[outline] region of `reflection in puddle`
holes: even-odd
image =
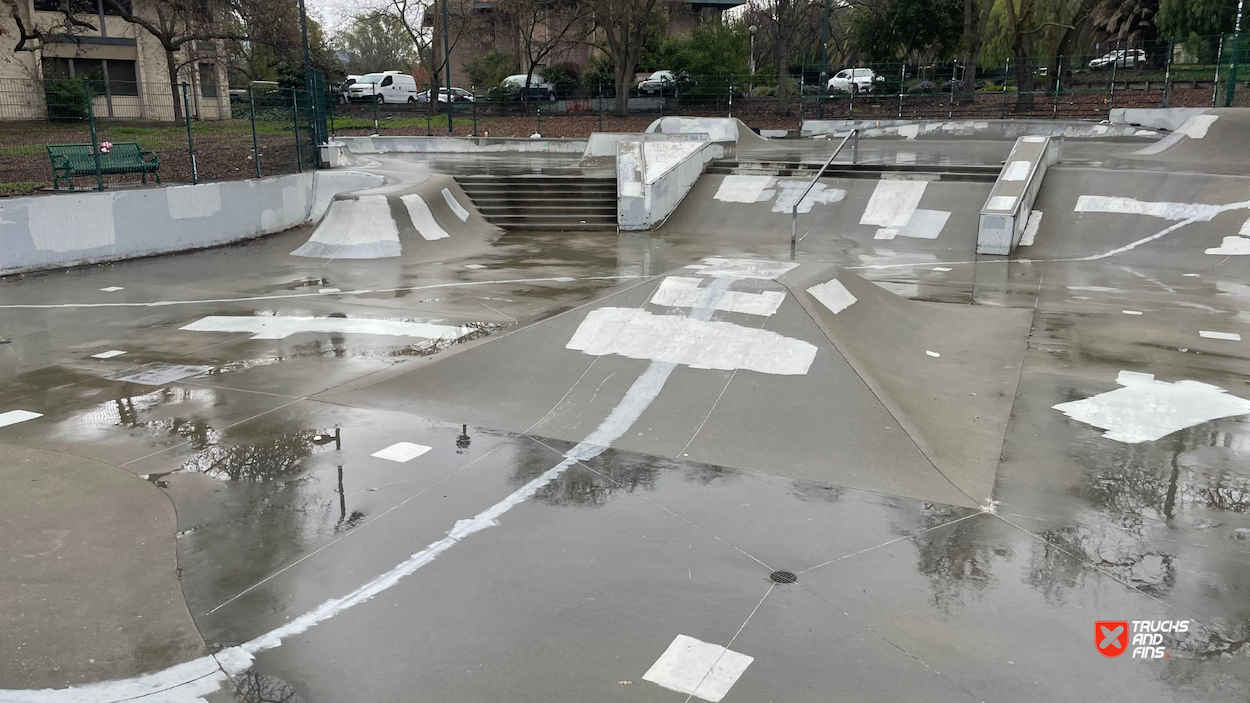
[[[249,671],[245,674],[230,678],[230,684],[233,689],[234,700],[238,703],[303,703],[303,699],[298,694],[294,688],[279,678],[258,673],[254,671]]]
[[[970,599],[977,599],[987,590],[998,586],[992,571],[996,562],[1007,561],[1014,557],[1011,548],[994,540],[987,540],[982,533],[985,521],[978,518],[967,519],[939,529],[933,529],[964,517],[968,510],[945,505],[925,503],[922,507],[918,534],[914,538],[918,551],[918,570],[930,580],[934,606],[948,611],[955,605],[966,605]]]
[[[183,463],[178,470],[198,472],[220,480],[262,482],[295,475],[300,471],[303,460],[332,443],[338,445],[339,429],[332,433],[324,430],[301,430],[280,436],[268,441],[250,445],[213,445],[204,449],[191,459]]]

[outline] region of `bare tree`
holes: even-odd
[[[595,20],[605,37],[608,53],[614,67],[616,90],[616,111],[624,116],[628,108],[628,99],[633,77],[647,39],[660,30],[666,18],[666,6],[658,0],[593,0]]]
[[[429,73],[431,79],[430,100],[436,101],[442,86],[442,76],[445,70],[450,77],[450,68],[447,64],[447,57],[461,41],[473,35],[478,30],[472,0],[447,0],[447,47],[444,51],[444,33],[442,5],[438,0],[389,0],[382,11],[399,22],[415,47],[419,60]]]
[[[530,85],[534,72],[554,51],[576,41],[584,39],[589,32],[588,22],[595,8],[586,0],[501,0],[498,4],[498,9],[514,22],[517,33],[518,57],[527,73],[522,98],[528,99]]]
[[[56,21],[50,23],[40,24],[26,12],[27,4],[21,0],[0,0],[0,13],[9,16],[16,30],[16,42],[11,50],[15,54],[21,52],[33,52],[40,49],[45,41],[54,36],[70,36],[99,30],[95,24],[78,16],[71,7],[71,2],[64,0],[58,4]],[[0,37],[10,33],[0,24]]]

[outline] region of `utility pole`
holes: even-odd
[[[444,47],[446,87],[447,95],[447,108],[448,130],[450,136],[453,132],[453,111],[454,105],[451,92],[450,69],[450,54],[448,20],[448,0],[443,0],[442,4],[443,26],[443,41]]]
[[[825,102],[828,78],[827,48],[829,27],[829,0],[823,0],[823,17],[821,27],[821,63],[819,97],[819,119],[825,119]]]

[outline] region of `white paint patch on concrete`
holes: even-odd
[[[431,447],[408,442],[398,442],[374,453],[370,456],[390,461],[400,463],[405,463],[429,451]]]
[[[854,295],[836,278],[809,288],[806,291],[831,312],[836,315],[857,301]]]
[[[683,635],[678,635],[660,657],[643,676],[644,680],[674,691],[715,703],[724,697],[753,661],[753,657]]]
[[[804,341],[783,336],[771,331],[717,321],[707,321],[668,315],[657,315],[635,308],[604,307],[591,311],[565,347],[596,356],[614,354],[630,358],[681,364],[700,369],[745,370],[781,375],[806,375],[815,355],[816,347]]]
[[[1008,163],[1001,172],[1001,180],[1006,181],[1024,181],[1028,176],[1031,166],[1031,162],[1026,160],[1016,160]]]
[[[953,270],[953,269],[946,267],[934,267],[932,270],[936,272],[949,272]]]
[[[1183,380],[1172,383],[1157,381],[1152,374],[1121,371],[1116,382],[1124,387],[1082,400],[1058,404],[1053,407],[1075,420],[1106,430],[1104,438],[1127,443],[1154,441],[1174,432],[1212,420],[1250,413],[1250,401],[1230,394],[1220,387],[1190,380]]]
[[[927,181],[879,180],[860,220],[861,225],[874,225],[885,228],[900,228],[907,224],[920,202],[927,187]]]
[[[1241,336],[1237,333],[1201,330],[1199,333],[1200,337],[1204,338],[1228,341],[1241,341]]]
[[[938,358],[941,356],[940,353],[927,350],[926,350],[925,354],[931,357]]]
[[[461,205],[448,188],[444,188],[441,193],[448,205],[460,220],[464,223],[469,217],[469,212]]]
[[[729,175],[724,177],[714,197],[717,200],[725,202],[752,203],[759,201],[764,190],[772,185],[774,178],[770,176],[751,176]]]
[[[874,234],[874,239],[883,240],[893,240],[898,235],[899,230],[895,228],[878,228]]]
[[[650,300],[652,304],[669,307],[697,308],[703,306],[707,298],[705,291],[699,287],[703,279],[672,276],[663,279]],[[785,294],[779,291],[768,291],[757,293],[738,291],[727,291],[717,297],[714,309],[723,311],[765,316],[775,314],[784,300]]]
[[[8,426],[42,417],[41,413],[23,410],[12,410],[0,414],[0,427]]]
[[[1084,195],[1079,197],[1074,211],[1079,212],[1130,214],[1150,216],[1172,221],[1182,220],[1209,221],[1226,208],[1222,206],[1200,204],[1142,201],[1133,198],[1114,196],[1094,196]]]
[[[898,128],[898,134],[903,137],[909,140],[914,140],[919,133],[920,128],[920,124],[910,124],[906,125],[903,125]]]
[[[1189,118],[1176,130],[1175,134],[1182,134],[1194,139],[1200,139],[1205,138],[1209,129],[1218,119],[1218,115],[1196,115]]]
[[[1250,237],[1250,219],[1247,219],[1242,225],[1240,229],[1238,234],[1242,236]]]
[[[1039,210],[1032,210],[1026,223],[1025,229],[1021,237],[1020,246],[1031,246],[1035,241],[1043,215],[1043,211]]]
[[[204,184],[199,185],[169,187],[164,189],[167,201],[167,207],[169,215],[172,219],[189,219],[209,217],[223,209],[219,184]]]
[[[1200,275],[1201,274],[1191,273],[1185,273],[1181,275],[1185,276],[1183,277],[1199,277]]]
[[[135,368],[125,370],[104,377],[108,380],[112,380],[146,385],[159,386],[178,381],[184,378],[196,376],[212,370],[213,366],[193,365],[176,365],[157,362],[148,364]]]
[[[189,331],[224,332],[244,332],[253,334],[251,339],[283,339],[292,335],[304,332],[366,334],[411,337],[430,339],[457,339],[470,331],[470,328],[421,322],[359,318],[287,316],[207,316],[180,329]]]
[[[1014,196],[994,196],[989,199],[985,209],[996,211],[1011,211],[1015,206],[1018,198]]]
[[[111,350],[92,355],[91,358],[102,359],[109,359],[126,354],[126,352],[121,350]]]
[[[397,227],[391,213],[387,197],[383,195],[367,195],[348,199],[337,199],[332,201],[326,215],[307,243],[294,251],[291,255],[324,258],[381,258],[399,256],[401,252]]]
[[[706,257],[702,261],[709,266],[697,273],[703,275],[727,278],[742,278],[772,280],[797,267],[799,264],[763,260],[743,259],[727,259],[715,257]]]
[[[1097,292],[1110,293],[1119,292],[1119,289],[1101,286],[1067,286],[1067,290],[1071,290],[1087,292]]]
[[[935,239],[939,236],[950,216],[951,212],[921,209],[915,209],[905,226],[897,230],[897,236],[926,239]]]
[[[100,291],[105,292],[114,292],[124,290],[124,288],[119,286],[108,286],[110,287],[101,288]]]
[[[112,194],[98,193],[94,194],[62,194],[57,196],[32,199],[28,207],[29,229],[35,249],[60,253],[83,251],[111,246],[116,243],[114,224],[114,200]]]
[[[338,293],[343,292],[338,288],[322,288],[317,291],[320,293],[327,294],[334,293]]]
[[[778,213],[792,213],[795,205],[803,191],[807,188],[809,182],[794,180],[780,180],[775,184],[779,192],[770,211]],[[798,205],[798,213],[809,213],[815,203],[829,204],[840,202],[846,197],[846,191],[841,189],[828,188],[823,184],[817,182]]]
[[[449,234],[436,221],[428,205],[420,195],[415,193],[401,196],[401,200],[404,204],[414,226],[422,237],[428,241],[432,241],[449,238]]]
[[[486,266],[481,264],[468,264],[463,267],[467,269],[477,270],[486,268]]]
[[[1122,310],[1122,314],[1137,316],[1143,315],[1143,311],[1129,310]]]
[[[1250,237],[1238,236],[1226,236],[1219,247],[1205,249],[1205,253],[1209,255],[1222,255],[1226,256],[1237,255],[1250,255]]]

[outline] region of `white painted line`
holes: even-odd
[[[785,298],[785,293],[778,291],[767,291],[759,293],[736,291],[727,291],[718,299],[716,310],[763,316],[770,316],[776,313]],[[704,279],[672,276],[664,278],[650,300],[652,304],[669,307],[698,307],[707,297],[699,285]]]
[[[699,271],[699,275],[727,278],[763,279],[768,280],[774,279],[797,267],[799,264],[764,260],[746,259],[727,259],[715,257],[705,257],[702,262],[708,264],[708,268]]]
[[[636,308],[605,307],[591,311],[579,326],[566,348],[597,356],[614,354],[630,358],[681,364],[700,369],[744,370],[783,375],[805,375],[816,354],[816,347],[805,341],[786,337],[768,330],[718,321],[707,321],[671,315],[658,315]]]
[[[881,240],[893,240],[898,234],[899,230],[895,228],[878,228],[874,235],[874,239]]]
[[[486,266],[481,264],[468,264],[463,267],[467,269],[477,270],[486,268]]]
[[[317,291],[320,293],[338,293],[343,292],[338,288],[322,288]]]
[[[1216,419],[1250,413],[1250,401],[1230,394],[1220,387],[1190,380],[1183,380],[1172,383],[1157,381],[1152,374],[1121,371],[1116,382],[1123,387],[1082,400],[1058,404],[1053,407],[1076,420],[1106,430],[1105,437],[1119,442],[1132,443],[1157,440],[1173,432]]]
[[[1143,312],[1134,310],[1122,310],[1122,313],[1128,315],[1133,315],[1138,316],[1143,315]]]
[[[1067,289],[1071,290],[1093,292],[1119,292],[1119,289],[1101,286],[1067,286]]]
[[[1196,273],[1184,273],[1186,274],[1181,274],[1185,277],[1199,277],[1200,275]]]
[[[945,267],[934,267],[932,270],[936,272],[949,272],[953,270],[953,269]]]
[[[42,417],[41,413],[23,410],[12,410],[0,414],[0,427],[3,427]]]
[[[935,352],[927,350],[926,349],[926,354],[931,357],[938,358],[941,356],[940,353]]]
[[[651,682],[668,689],[715,703],[724,697],[753,661],[753,657],[683,635],[678,635],[660,657],[643,676],[643,680]]]
[[[683,267],[687,269],[698,270],[703,270],[711,267],[709,265],[699,264],[693,264]]]
[[[420,456],[429,451],[432,447],[406,442],[399,442],[372,454],[371,456],[399,463],[403,463]]]
[[[1227,236],[1222,239],[1222,244],[1218,247],[1205,249],[1205,253],[1209,255],[1250,255],[1250,237],[1238,236]]]
[[[1127,214],[1150,216],[1172,221],[1177,220],[1209,221],[1222,211],[1225,206],[1169,202],[1140,201],[1134,198],[1124,197],[1096,196],[1084,195],[1079,197],[1074,212],[1083,212]]]
[[[111,380],[156,386],[168,384],[189,377],[193,377],[211,370],[214,366],[180,365],[174,365],[162,363],[153,363],[134,368],[125,370],[103,377],[107,380]]]
[[[879,180],[860,220],[861,225],[873,225],[885,228],[900,228],[906,225],[919,205],[927,186],[927,181]]]
[[[1031,162],[1026,160],[1016,160],[1008,163],[1001,173],[1001,180],[1006,181],[1024,181],[1028,176],[1031,166]]]
[[[990,198],[986,205],[986,209],[997,211],[1011,211],[1015,206],[1018,198],[1014,196],[995,196]]]
[[[226,332],[245,332],[253,334],[251,339],[283,339],[295,334],[309,332],[366,334],[413,337],[429,339],[457,339],[470,331],[469,327],[459,327],[422,322],[352,318],[285,316],[209,316],[180,328],[187,331]]]
[[[109,287],[101,288],[100,291],[105,292],[114,292],[124,290],[124,288],[119,286],[111,286]]]
[[[1211,125],[1215,123],[1219,116],[1217,115],[1195,115],[1185,120],[1174,134],[1183,134],[1194,139],[1201,139],[1205,137]]]
[[[407,194],[400,197],[407,210],[413,225],[421,236],[428,241],[433,241],[450,237],[449,233],[444,230],[435,219],[427,203],[419,194]]]
[[[126,354],[126,352],[121,350],[111,350],[92,355],[91,358],[102,359],[109,359]]]
[[[1022,141],[1030,143],[1039,143],[1044,142],[1047,138],[1044,136],[1032,135],[1021,137]]]
[[[1036,236],[1038,232],[1043,215],[1043,211],[1039,210],[1032,210],[1027,220],[1025,229],[1021,237],[1020,246],[1030,246],[1034,244]]]
[[[1209,331],[1203,330],[1199,332],[1201,338],[1215,339],[1229,341],[1241,341],[1241,336],[1237,333],[1233,333],[1214,331]]]
[[[837,279],[831,279],[830,281],[808,288],[807,292],[834,314],[838,314],[857,301],[853,294]]]
[[[462,222],[467,221],[469,213],[456,199],[449,189],[443,188],[442,194],[446,202],[456,215]]]
[[[714,197],[717,201],[739,203],[753,203],[769,199],[774,194],[770,191],[765,194],[765,189],[771,185],[774,179],[770,176],[753,176],[729,175],[724,177]]]

